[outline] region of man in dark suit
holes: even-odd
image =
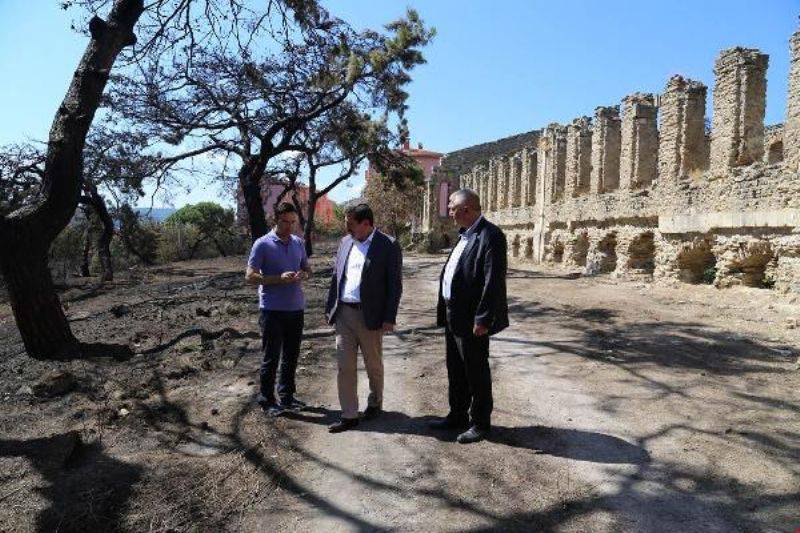
[[[460,238],[447,260],[440,277],[437,312],[437,325],[445,327],[446,349],[450,411],[444,419],[434,422],[433,428],[467,430],[457,436],[458,443],[480,442],[490,431],[490,419],[493,406],[492,387],[489,363],[489,337],[509,326],[506,289],[507,259],[507,242],[502,230],[482,217],[479,196],[471,189],[460,189],[450,196],[448,208],[451,216],[459,227]]]
[[[329,432],[336,433],[358,426],[357,365],[357,353],[360,346],[368,377],[370,392],[364,414],[365,420],[379,416],[382,410],[383,391],[382,339],[384,334],[393,331],[402,291],[402,256],[400,247],[394,239],[375,229],[373,212],[365,203],[346,210],[346,225],[348,233],[341,241],[337,254],[326,305],[326,315],[329,322],[335,326],[338,369],[337,380],[338,391],[342,412],[340,420],[329,427]]]

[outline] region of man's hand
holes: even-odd
[[[386,322],[384,322],[382,326],[382,330],[384,334],[389,333],[394,331],[394,324]]]
[[[298,276],[297,272],[289,271],[288,271],[281,274],[281,280],[286,284],[293,283],[297,281],[298,281]]]
[[[488,328],[485,326],[479,324],[475,324],[473,330],[473,334],[478,337],[486,335],[488,332]]]
[[[309,273],[306,271],[301,270],[297,272],[297,280],[299,281],[303,281],[309,279],[310,277]]]

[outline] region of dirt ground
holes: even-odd
[[[309,305],[298,376],[299,396],[310,404],[308,411],[270,420],[253,404],[259,358],[255,288],[243,286],[243,257],[191,262],[129,272],[119,282],[99,288],[85,280],[61,294],[76,335],[84,342],[127,344],[135,353],[127,359],[108,345],[89,360],[56,363],[26,358],[6,302],[0,305],[0,531],[218,531],[518,530],[523,531],[793,531],[800,526],[800,391],[800,304],[770,291],[740,288],[720,291],[706,286],[661,286],[606,277],[582,278],[544,269],[513,268],[508,280],[512,326],[491,341],[495,404],[490,441],[466,446],[426,428],[433,416],[446,414],[446,380],[442,331],[433,327],[436,281],[444,256],[406,255],[405,289],[397,334],[385,337],[386,415],[343,434],[329,435],[325,426],[337,418],[333,341],[320,310],[330,274],[332,246],[325,246],[312,262],[316,272],[306,289]],[[360,375],[360,397],[366,398],[366,376]]]

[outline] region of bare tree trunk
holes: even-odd
[[[99,234],[97,242],[97,249],[101,266],[101,281],[105,282],[112,281],[114,276],[113,267],[113,263],[110,248],[114,233],[114,223],[104,199],[99,193],[95,185],[91,184],[89,188],[93,202],[92,206],[102,225],[102,229]]]
[[[28,354],[36,359],[67,359],[79,356],[79,346],[69,327],[58,297],[55,291],[47,259],[47,251],[27,249],[14,255],[2,254],[0,265],[7,287],[16,322]]]
[[[89,24],[91,39],[76,70],[66,95],[55,115],[49,135],[44,177],[38,202],[0,219],[0,247],[3,251],[0,265],[7,284],[12,307],[27,353],[34,358],[61,358],[79,355],[78,344],[72,333],[54,288],[47,261],[47,250],[75,213],[81,191],[83,168],[82,156],[85,140],[109,77],[109,73],[121,50],[135,42],[133,28],[144,10],[143,0],[116,0],[106,22],[95,16]]]
[[[252,243],[269,231],[267,224],[261,196],[261,186],[260,177],[263,172],[263,168],[256,157],[252,157],[245,162],[238,175],[238,180],[242,189],[248,216],[248,223],[250,230]]]
[[[305,247],[308,258],[313,255],[313,245],[312,240],[315,227],[315,209],[318,197],[315,192],[309,189],[308,213],[304,229],[304,235]]]
[[[114,233],[114,223],[104,200],[93,183],[86,183],[84,187],[85,193],[89,195],[81,197],[81,203],[90,208],[102,224],[102,228],[98,234],[96,246],[101,265],[101,282],[113,281],[113,264],[110,250],[110,246]],[[88,239],[84,246],[84,264],[81,269],[85,268],[85,276],[89,276],[89,259],[88,252],[92,242]],[[90,222],[87,232],[87,240],[95,226],[91,221],[89,212],[87,208],[87,218]]]
[[[84,233],[84,242],[82,258],[81,269],[80,269],[82,277],[90,277],[90,257],[92,238],[92,228],[90,223],[88,223]],[[87,223],[89,216],[87,212]]]

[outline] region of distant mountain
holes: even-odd
[[[141,215],[142,218],[148,218],[157,222],[161,222],[178,210],[174,208],[164,207],[155,207],[151,209],[143,207],[138,207],[133,210]]]

